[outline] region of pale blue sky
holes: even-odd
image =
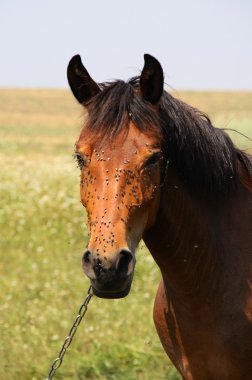
[[[0,0],[0,46],[1,50],[0,67],[0,87],[67,87],[66,70],[69,59],[79,52],[85,65],[94,79],[100,81],[118,78],[126,79],[139,73],[143,65],[143,53],[153,54],[161,63],[164,69],[166,82],[176,89],[245,89],[252,90],[252,0],[87,0]]]

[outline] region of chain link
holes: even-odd
[[[88,305],[93,295],[92,287],[90,286],[88,290],[87,295],[83,303],[80,307],[78,314],[70,330],[68,335],[65,340],[59,353],[58,356],[52,363],[51,369],[49,373],[47,378],[44,380],[51,380],[53,377],[56,371],[61,365],[65,354],[72,341],[75,334],[79,325],[87,310]]]

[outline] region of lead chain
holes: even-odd
[[[44,380],[51,380],[57,370],[61,365],[65,354],[73,339],[73,338],[82,319],[86,313],[88,306],[89,302],[93,295],[92,287],[90,286],[88,290],[87,295],[83,303],[80,307],[78,314],[70,330],[68,335],[65,340],[59,353],[57,358],[52,362],[51,370],[50,371],[47,378]]]

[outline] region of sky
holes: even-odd
[[[67,88],[66,69],[69,61],[73,55],[80,54],[84,65],[95,80],[99,82],[114,79],[126,79],[139,74],[143,66],[143,54],[148,53],[156,57],[160,62],[164,70],[166,83],[175,89],[204,90],[252,90],[252,0],[114,0],[0,0],[0,87]]]

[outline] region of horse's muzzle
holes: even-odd
[[[132,279],[130,279],[124,288],[118,289],[118,284],[115,288],[114,286],[113,289],[109,287],[101,287],[91,280],[91,283],[93,291],[95,295],[101,298],[112,299],[117,299],[126,297],[129,293],[131,288]]]
[[[130,290],[134,272],[135,262],[135,256],[128,250],[122,250],[117,254],[113,256],[113,260],[109,260],[107,259],[92,253],[92,251],[88,250],[83,253],[83,268],[85,273],[90,279],[94,294],[101,298],[122,298],[128,295]]]

